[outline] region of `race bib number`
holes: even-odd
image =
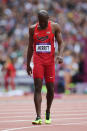
[[[49,43],[38,43],[40,44],[36,44],[36,52],[39,53],[50,53],[51,51],[51,44]]]

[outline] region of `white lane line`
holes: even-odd
[[[70,106],[70,103],[68,104],[61,103],[61,105],[58,103],[54,103],[56,104],[53,104],[55,108],[61,109],[62,108],[66,109],[65,110],[74,108],[73,109],[75,109],[75,108],[82,109],[87,108],[87,107],[86,103],[85,105],[80,103],[80,104],[75,103],[77,104],[71,104]],[[16,108],[17,108],[17,110],[21,109],[21,110],[25,108],[26,110],[30,109],[31,110],[33,106],[34,108],[34,103],[31,104],[25,105],[24,104],[20,106],[19,105],[15,105],[9,104],[11,105],[6,104],[8,105],[5,104],[5,106],[1,106],[1,110],[6,110],[4,107],[8,106],[7,107],[7,110],[10,110]],[[42,107],[45,107],[46,106],[46,102],[44,105],[42,102]],[[32,107],[31,108],[31,106],[32,106]]]
[[[60,110],[56,111],[51,111],[51,113],[63,113],[66,112],[64,113],[71,112],[87,112],[87,110],[78,110],[80,111],[76,110]],[[30,114],[35,112],[35,110],[31,112],[31,111],[26,112],[25,110],[24,112],[18,111],[20,112],[16,111],[7,112],[3,112],[1,113],[0,111],[0,114],[13,114],[11,113],[18,114]],[[42,112],[45,112],[45,110],[42,110]]]
[[[87,113],[79,113],[77,114],[77,113],[74,114],[73,113],[72,114],[71,113],[69,114],[69,113],[68,114],[65,114],[63,113],[63,114],[51,114],[52,117],[54,117],[55,116],[56,117],[56,116],[84,116],[84,115],[87,115]],[[6,119],[6,118],[8,119],[8,118],[32,118],[32,117],[34,114],[33,115],[29,115],[29,116],[27,115],[26,117],[25,115],[21,115],[21,116],[7,116],[7,117],[0,117],[0,118],[5,118]],[[43,114],[42,116],[44,116]],[[36,114],[35,114],[36,115]]]
[[[67,120],[83,120],[83,119],[87,120],[87,117],[82,117],[76,118],[78,117],[74,118],[76,117],[72,118],[61,118],[57,119],[59,118],[54,119],[56,118],[52,119],[58,121]],[[6,121],[0,121],[0,123],[10,123],[8,122],[12,123],[21,122],[32,121],[34,120],[8,120]],[[43,120],[44,120],[44,119],[43,118]]]
[[[21,107],[21,108],[17,107],[18,109],[15,109],[13,108],[13,109],[10,108],[10,110],[9,109],[4,110],[4,109],[0,109],[0,114],[1,112],[14,112],[14,111],[32,111],[32,108],[34,109],[34,107],[32,107],[31,109],[29,107],[27,107],[27,110],[26,107]],[[66,109],[67,108],[61,107],[61,108],[57,107],[55,109],[58,109],[58,111],[63,111],[62,109],[64,109],[64,111],[67,111],[67,110],[73,110],[73,111],[76,110],[76,109],[80,111],[80,110],[84,110],[84,108],[85,108],[85,110],[87,110],[87,107],[86,108],[84,107],[84,108],[78,108],[78,107],[77,108],[73,106],[72,108],[68,108]],[[43,106],[42,108],[44,108]],[[61,109],[62,108],[62,109]]]
[[[35,112],[29,112],[31,111],[27,112],[9,112],[5,113],[7,112],[3,113],[0,113],[1,114],[30,114]]]
[[[3,131],[12,131],[26,129],[37,128],[44,127],[48,127],[59,126],[63,126],[76,125],[83,125],[87,124],[87,121],[85,121],[81,122],[69,123],[56,124],[46,125],[41,125],[33,126],[25,127],[13,128],[2,130]]]
[[[59,103],[57,104],[62,105],[63,102],[64,105],[68,104],[72,105],[72,104],[76,105],[74,104],[82,104],[87,103],[87,99],[86,101],[87,98],[83,99],[82,101],[82,99],[76,100],[78,99],[72,100],[59,100],[58,99],[56,100],[55,98],[53,104]],[[30,98],[29,101],[22,101],[24,100],[17,101],[11,100],[13,101],[8,100],[10,101],[4,101],[0,102],[0,105],[4,105],[3,106],[7,104],[10,105],[18,104],[20,106],[24,105],[28,104],[26,105],[30,104],[34,104],[34,103]],[[47,103],[46,102],[46,100],[43,100],[43,104]],[[73,98],[72,97],[72,99],[73,99]]]

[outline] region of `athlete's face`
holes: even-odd
[[[39,24],[42,29],[45,29],[48,25],[48,21],[49,17],[45,16],[40,16],[39,18],[38,16],[39,22]]]

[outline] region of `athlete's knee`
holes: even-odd
[[[54,97],[54,88],[51,87],[48,91],[48,92],[50,96],[50,97]]]
[[[41,87],[37,85],[36,87],[35,85],[35,93],[40,93],[41,91]]]
[[[40,93],[41,92],[42,84],[42,80],[40,79],[35,79],[34,81],[35,87],[35,91],[36,93]]]
[[[54,84],[50,83],[48,83],[47,86],[47,93],[51,96],[49,97],[54,97]]]

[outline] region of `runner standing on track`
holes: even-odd
[[[14,66],[14,62],[13,59],[12,59],[9,57],[7,57],[5,64],[3,66],[2,71],[5,71],[4,75],[5,73],[4,77],[5,87],[5,91],[8,92],[9,90],[8,86],[10,85],[13,91],[14,89],[15,91],[15,84],[14,80],[16,75],[16,70]]]
[[[54,88],[55,72],[55,68],[54,57],[55,53],[54,42],[54,37],[55,37],[58,43],[58,54],[56,59],[60,65],[63,61],[63,50],[64,46],[61,34],[61,32],[60,28],[58,24],[51,21],[49,21],[49,17],[48,12],[44,10],[40,10],[38,13],[38,20],[39,22],[34,25],[30,26],[29,31],[29,42],[27,54],[27,69],[28,75],[30,75],[32,74],[32,70],[30,66],[30,64],[32,56],[33,54],[33,60],[34,66],[33,70],[34,84],[35,88],[34,95],[34,101],[37,115],[36,120],[31,123],[34,124],[40,124],[42,123],[41,114],[41,103],[42,99],[41,92],[43,78],[44,76],[46,84],[47,90],[47,97],[46,95],[47,101],[47,105],[45,121],[46,124],[50,124],[51,123],[50,110],[54,95]]]

